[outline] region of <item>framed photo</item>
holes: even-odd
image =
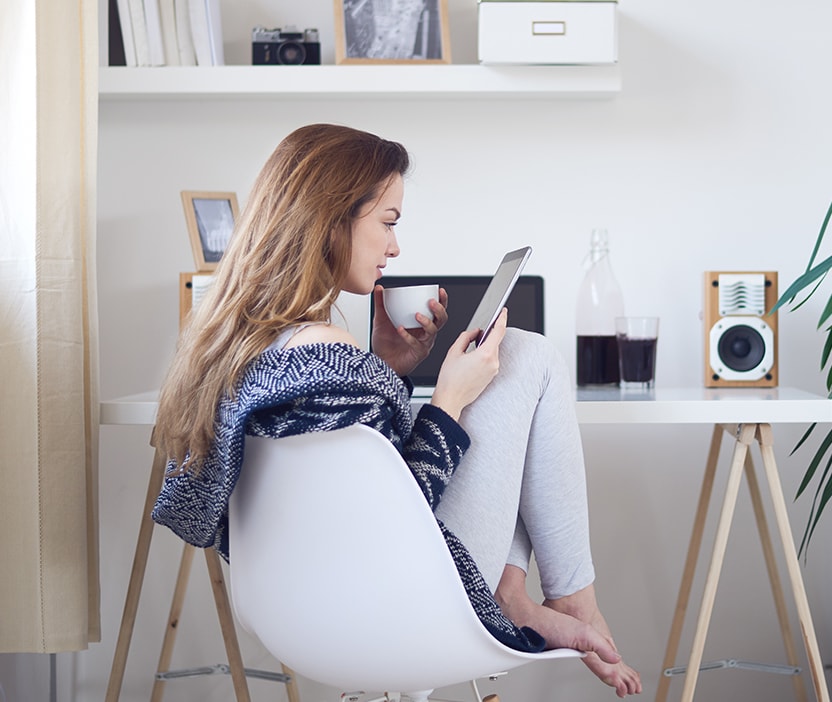
[[[412,64],[451,63],[447,0],[335,0],[336,64]]]
[[[213,192],[182,191],[181,196],[197,272],[214,271],[228,244],[238,215],[238,206],[236,194],[228,192]]]

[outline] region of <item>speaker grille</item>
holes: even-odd
[[[765,276],[761,274],[719,274],[719,313],[724,316],[733,315],[755,315],[762,316],[765,311]]]

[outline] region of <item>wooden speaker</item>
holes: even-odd
[[[204,272],[181,272],[179,275],[179,320],[180,330],[182,329],[188,315],[193,307],[198,304],[213,279],[213,274]]]
[[[778,385],[777,313],[767,314],[777,301],[777,272],[705,272],[704,340],[705,344],[705,387],[774,387]]]

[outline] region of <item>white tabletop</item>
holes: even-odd
[[[742,388],[720,389],[694,388],[658,388],[647,391],[626,391],[615,388],[577,388],[576,393],[577,420],[582,424],[660,424],[781,423],[832,422],[832,401],[823,396],[792,388]],[[110,425],[152,425],[155,420],[158,390],[100,402],[100,423]]]
[[[158,401],[158,391],[150,391],[100,402],[100,425],[154,425]]]
[[[659,388],[642,391],[623,390],[616,388],[578,388],[576,392],[578,422],[582,424],[678,424],[789,423],[832,422],[832,402],[824,396],[788,387],[770,388]]]

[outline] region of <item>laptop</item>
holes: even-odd
[[[448,292],[448,321],[438,334],[431,355],[408,375],[414,385],[413,399],[423,398],[428,399],[432,396],[439,370],[448,350],[461,332],[465,330],[494,276],[389,276],[385,275],[380,282],[386,288],[430,284],[438,284]],[[505,305],[509,311],[509,326],[544,334],[544,287],[542,277],[520,275]],[[371,303],[371,320],[374,309]]]

